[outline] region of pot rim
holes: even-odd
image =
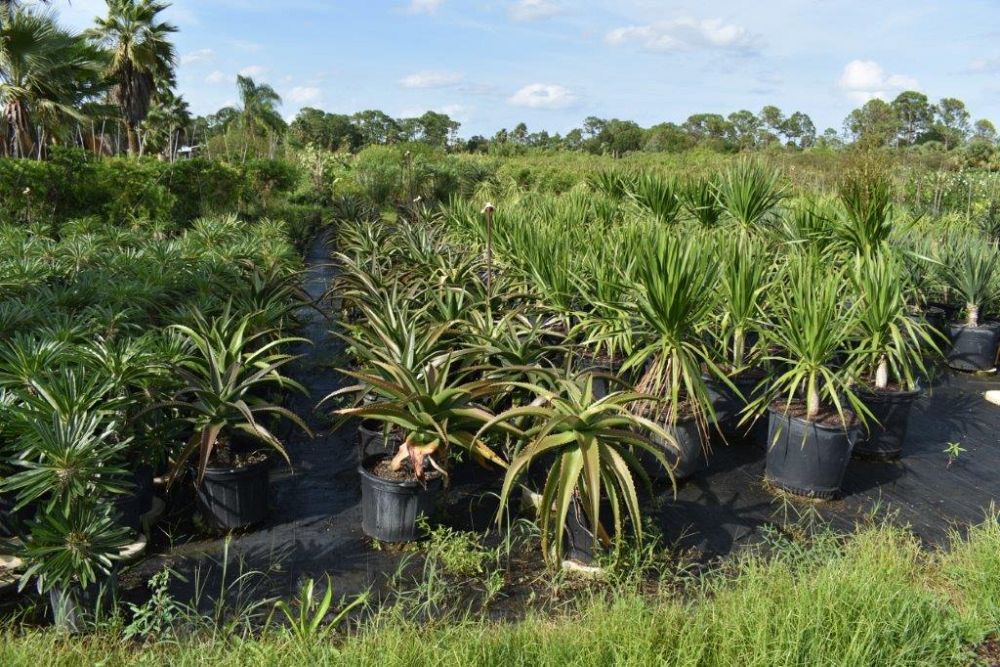
[[[391,457],[386,454],[376,454],[366,457],[358,465],[358,471],[364,477],[377,483],[391,485],[396,487],[409,489],[411,488],[426,489],[432,484],[442,479],[439,472],[433,477],[428,477],[424,483],[418,480],[391,480],[380,477],[367,469],[366,463],[372,464]]]
[[[848,414],[855,418],[855,423],[849,426],[842,425],[838,426],[832,426],[810,421],[802,417],[795,416],[769,405],[767,410],[773,414],[791,421],[796,421],[816,429],[825,431],[836,432],[849,433],[860,430],[862,425],[857,421],[857,417],[853,411],[849,410],[845,410],[845,414]]]
[[[264,467],[271,462],[271,458],[269,454],[262,460],[248,465],[236,467],[237,466],[216,466],[208,465],[205,470],[205,477],[211,476],[218,478],[252,472],[259,468]]]

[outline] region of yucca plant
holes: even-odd
[[[719,263],[719,284],[720,290],[718,335],[728,352],[724,355],[729,371],[735,373],[745,370],[750,362],[751,349],[748,345],[748,335],[759,328],[758,322],[766,308],[766,299],[775,267],[775,252],[762,242],[751,237],[721,238],[717,248]]]
[[[967,237],[945,251],[945,277],[951,289],[963,298],[965,303],[966,327],[979,327],[982,308],[992,302],[997,297],[997,286],[996,279],[1000,262],[1000,256],[992,245],[977,238]]]
[[[764,361],[773,363],[778,370],[770,383],[770,389],[753,404],[758,408],[766,407],[773,401],[780,399],[788,406],[800,401],[805,406],[804,415],[806,420],[815,420],[824,407],[831,407],[845,423],[851,420],[850,410],[859,415],[866,414],[855,393],[851,376],[838,367],[838,359],[851,346],[854,333],[853,322],[856,306],[847,302],[849,284],[845,269],[832,265],[828,257],[810,251],[793,254],[775,282],[770,297],[770,307],[766,314],[765,341],[773,351],[764,357]]]
[[[854,312],[856,335],[853,342],[852,359],[860,378],[869,386],[882,391],[888,390],[890,381],[899,383],[904,391],[916,388],[919,377],[927,372],[924,360],[926,350],[937,350],[936,344],[925,321],[910,315],[908,305],[910,301],[902,263],[889,253],[884,252],[870,257],[862,256],[855,259],[850,276],[856,301]]]
[[[716,415],[703,375],[703,366],[712,375],[727,383],[724,372],[715,364],[703,337],[717,298],[718,265],[714,255],[696,239],[679,237],[668,231],[652,232],[647,244],[637,257],[632,278],[635,283],[634,350],[622,366],[622,372],[637,371],[641,376],[637,386],[639,391],[665,399],[665,423],[673,425],[678,421],[682,400],[704,429]]]
[[[684,210],[704,228],[713,228],[717,226],[722,218],[723,210],[719,200],[718,191],[718,184],[715,178],[696,178],[688,182],[681,190],[679,196]]]
[[[659,224],[670,225],[676,221],[681,209],[681,201],[678,195],[678,187],[674,180],[649,171],[643,171],[631,186],[628,195],[636,205],[643,211],[649,213]]]
[[[600,398],[594,390],[593,376],[585,374],[573,379],[560,379],[555,386],[525,385],[537,398],[529,405],[512,408],[485,424],[479,434],[503,424],[515,427],[524,445],[507,470],[500,497],[499,522],[515,486],[532,463],[551,459],[538,508],[543,555],[550,564],[562,562],[567,519],[573,502],[579,502],[591,529],[606,546],[623,538],[626,515],[637,540],[643,536],[637,481],[649,486],[649,478],[633,452],[645,451],[671,475],[671,468],[664,455],[663,444],[654,443],[650,434],[663,443],[672,443],[672,437],[661,426],[637,414],[636,404],[655,398],[634,392],[612,392]],[[612,530],[610,537],[602,522],[601,501],[605,498],[610,502]]]
[[[851,253],[869,257],[879,257],[892,236],[896,227],[890,177],[886,172],[880,171],[874,173],[866,172],[849,176],[841,183],[839,194],[845,213],[837,219],[836,230],[843,243]]]
[[[717,187],[718,199],[728,218],[745,230],[773,222],[776,218],[777,208],[785,197],[785,190],[780,172],[766,166],[755,158],[745,158],[738,161],[719,175]]]

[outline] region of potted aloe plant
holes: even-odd
[[[479,402],[502,388],[495,380],[471,379],[469,372],[458,367],[449,354],[430,361],[422,368],[414,370],[402,364],[385,361],[374,361],[369,369],[357,372],[344,369],[345,374],[358,380],[359,384],[341,389],[324,398],[323,402],[345,394],[374,394],[377,400],[366,405],[335,410],[340,417],[359,417],[387,424],[398,432],[400,444],[395,455],[377,454],[362,459],[359,469],[362,481],[362,528],[369,537],[386,542],[414,541],[417,537],[417,518],[430,513],[448,475],[449,455],[454,447],[471,454],[477,461],[505,467],[506,463],[484,442],[477,431],[494,416]]]
[[[771,294],[771,306],[764,331],[770,353],[763,358],[774,365],[768,389],[748,406],[745,418],[766,409],[770,415],[765,477],[770,484],[795,494],[826,499],[835,496],[839,491],[860,425],[858,415],[865,416],[868,412],[857,396],[849,374],[839,367],[838,359],[851,344],[853,308],[845,303],[844,295],[848,286],[844,273],[829,257],[804,250],[791,255]]]
[[[633,407],[662,425],[672,437],[665,450],[674,467],[673,473],[678,480],[690,476],[704,466],[707,460],[709,427],[716,422],[716,404],[723,398],[706,380],[734,390],[731,381],[713,360],[705,336],[717,297],[717,261],[698,239],[677,236],[669,230],[650,229],[650,238],[638,253],[632,278],[636,286],[631,353],[622,366],[622,373],[634,372],[640,376],[636,386],[638,392],[657,397],[658,401],[634,402]]]
[[[281,374],[279,369],[297,358],[278,350],[303,339],[277,336],[273,330],[249,331],[254,312],[238,317],[225,313],[210,320],[196,312],[193,326],[174,325],[170,328],[181,336],[189,352],[173,368],[184,384],[172,400],[157,405],[179,409],[192,428],[191,435],[174,459],[168,482],[172,486],[188,469],[194,458],[194,483],[202,506],[215,524],[226,529],[240,528],[261,522],[267,517],[269,453],[276,453],[288,461],[284,446],[263,419],[274,417],[287,419],[311,436],[311,431],[301,418],[286,408],[266,400],[260,395],[271,389],[293,389],[305,394],[306,390],[297,382]]]
[[[911,407],[920,394],[919,378],[926,373],[924,360],[927,349],[937,350],[927,320],[911,316],[908,309],[908,292],[903,266],[891,253],[882,252],[869,257],[858,257],[853,265],[852,278],[856,307],[854,311],[855,333],[851,362],[858,380],[858,395],[871,414],[871,421],[855,442],[854,455],[885,460],[897,458],[902,454]]]
[[[982,321],[983,309],[994,301],[998,294],[997,282],[1000,259],[996,248],[988,242],[971,237],[957,243],[945,253],[945,277],[951,289],[963,298],[965,303],[965,321],[958,323],[952,323],[949,328],[951,347],[947,356],[948,365],[960,371],[988,371],[995,368],[1000,327],[995,323]]]
[[[649,487],[649,479],[644,467],[635,455],[637,449],[656,461],[673,482],[672,467],[664,454],[664,447],[673,445],[673,437],[666,429],[639,414],[636,404],[650,402],[654,397],[634,392],[616,391],[600,396],[595,390],[593,376],[585,374],[572,379],[559,378],[554,386],[524,385],[535,393],[536,399],[529,405],[512,408],[485,424],[479,435],[504,424],[514,429],[523,445],[507,470],[500,497],[499,522],[516,484],[531,464],[541,462],[548,466],[537,509],[544,557],[549,564],[561,564],[568,543],[571,557],[589,561],[597,543],[608,546],[621,541],[625,533],[626,515],[637,539],[643,539],[637,480]],[[613,523],[608,527],[602,518],[602,503],[610,504]]]

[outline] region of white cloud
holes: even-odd
[[[268,71],[265,67],[258,65],[252,65],[243,68],[239,72],[240,75],[251,78],[260,77]]]
[[[214,50],[209,48],[204,48],[184,54],[180,57],[180,65],[191,65],[215,60],[216,54]]]
[[[304,105],[317,102],[321,96],[321,92],[319,88],[310,86],[298,86],[291,89],[288,95],[289,100],[295,103]]]
[[[511,105],[539,109],[563,109],[574,105],[578,98],[573,92],[563,86],[555,84],[534,83],[523,87],[511,96],[508,101]]]
[[[510,5],[509,12],[513,20],[522,21],[531,21],[549,18],[562,12],[562,6],[553,0],[517,0]]]
[[[410,0],[407,7],[407,11],[412,14],[425,13],[435,13],[443,4],[444,0]]]
[[[463,78],[462,74],[454,72],[436,71],[422,71],[407,76],[399,80],[400,85],[406,88],[414,88],[418,89],[447,87],[459,83]]]
[[[850,62],[846,65],[838,82],[839,87],[853,100],[858,103],[863,103],[875,98],[886,100],[905,90],[919,89],[919,83],[915,78],[900,74],[887,74],[880,64],[874,61],[857,59]]]
[[[621,27],[610,31],[606,36],[606,41],[611,45],[635,44],[647,50],[664,52],[689,51],[711,49],[748,52],[757,51],[762,47],[763,41],[761,37],[740,26],[725,23],[719,19],[696,20],[688,17],[646,25]]]
[[[228,81],[230,78],[223,71],[215,70],[206,76],[205,81],[212,84],[219,84]]]

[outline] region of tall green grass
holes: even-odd
[[[645,594],[623,588],[604,588],[579,598],[556,615],[537,613],[517,622],[502,623],[473,618],[417,624],[398,608],[383,611],[347,636],[323,635],[303,642],[276,628],[255,637],[202,637],[135,644],[108,632],[80,637],[62,637],[50,631],[6,631],[0,638],[0,664],[14,666],[98,664],[243,665],[284,665],[317,664],[400,666],[437,664],[468,665],[675,665],[707,666],[850,665],[971,665],[971,647],[1000,629],[1000,525],[995,515],[963,537],[956,536],[950,550],[930,553],[906,531],[888,527],[868,528],[846,539],[823,533],[808,542],[777,541],[765,552],[743,554],[700,576],[688,575],[666,582],[660,593]]]

